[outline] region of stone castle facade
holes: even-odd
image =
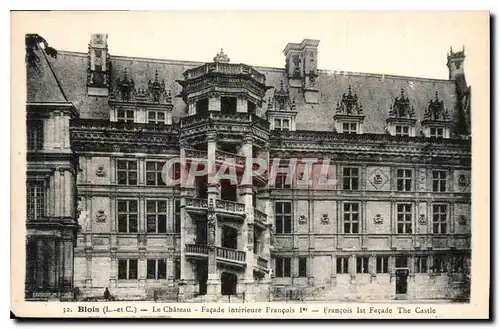
[[[354,299],[468,299],[471,242],[471,182],[470,89],[464,77],[464,51],[450,51],[447,57],[449,80],[327,71],[317,69],[319,41],[307,39],[284,47],[285,69],[233,64],[222,50],[208,63],[121,57],[109,54],[107,34],[92,34],[87,53],[61,52],[53,59],[40,47],[34,50],[40,60],[35,68],[28,64],[27,127],[27,250],[26,297],[30,299],[76,299],[101,298],[106,287],[114,299],[151,299],[175,301],[216,301],[231,298],[241,301],[267,301],[294,298],[335,300]],[[251,158],[263,159],[267,164],[278,158],[279,173],[274,177],[269,170],[253,176],[249,182],[235,184],[226,179],[213,184],[209,173],[196,177],[192,185],[185,183],[191,169],[203,162],[218,169],[228,160],[234,161],[234,169],[239,178],[252,165]],[[312,180],[303,184],[307,159],[316,159],[310,168],[317,174],[320,162],[329,159],[328,174],[336,183],[320,187]],[[168,172],[180,180],[179,184],[165,184],[165,163],[175,158],[181,161]]]

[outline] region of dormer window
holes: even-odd
[[[133,123],[134,121],[134,111],[132,110],[118,110],[117,117],[117,121],[123,123]]]
[[[410,127],[406,125],[396,125],[395,128],[395,135],[398,136],[410,136]]]
[[[358,132],[358,123],[350,123],[344,122],[342,125],[342,133],[353,134],[357,134]]]
[[[430,135],[429,137],[439,138],[443,138],[444,136],[444,128],[439,128],[431,127],[430,130]]]
[[[288,119],[275,119],[274,122],[274,130],[280,130],[289,131],[290,129],[290,120]]]
[[[334,117],[336,131],[340,133],[351,134],[363,134],[363,122],[365,117],[363,114],[363,109],[362,104],[358,102],[358,98],[356,94],[352,94],[351,86],[348,86],[348,94],[343,93],[341,100],[337,102],[336,113]]]
[[[389,116],[387,120],[387,129],[388,133],[394,136],[415,136],[415,125],[416,123],[414,107],[410,105],[410,101],[408,97],[404,95],[404,91],[402,88],[400,96],[395,98],[394,102],[391,106],[389,112]]]
[[[422,130],[425,137],[432,138],[449,138],[450,136],[451,120],[448,111],[444,106],[444,102],[440,100],[436,91],[435,99],[429,101],[429,105],[427,109],[424,114],[424,120],[422,120]]]
[[[165,124],[165,113],[160,111],[148,111],[148,123],[153,124]]]
[[[274,91],[274,94],[272,98],[269,98],[268,105],[268,110],[266,111],[266,115],[270,123],[270,128],[274,130],[285,131],[295,131],[295,118],[297,114],[295,110],[295,102],[290,100],[290,96],[289,89],[285,90],[283,86],[283,80],[280,83],[280,89]]]

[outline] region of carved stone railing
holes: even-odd
[[[216,247],[216,257],[222,259],[226,259],[232,261],[243,263],[246,261],[246,254],[245,252],[233,249],[220,247]]]
[[[204,255],[208,255],[208,246],[206,245],[187,244],[186,244],[185,247],[185,252],[188,254]]]
[[[256,209],[254,209],[254,221],[255,221],[264,225],[267,223],[267,214],[264,212],[260,210]]]
[[[118,131],[127,131],[142,132],[140,131],[155,132],[178,133],[178,125],[174,124],[170,125],[164,124],[138,123],[137,122],[131,123],[114,122],[112,121],[100,119],[72,119],[70,122],[70,126],[75,128],[82,129],[95,130]]]
[[[186,197],[185,202],[186,207],[200,209],[208,209],[208,203],[207,199],[188,198],[187,199]]]
[[[216,200],[216,204],[215,206],[216,210],[220,210],[228,212],[240,214],[244,214],[245,212],[245,204],[230,201],[222,200]]]
[[[229,161],[227,160],[233,161],[238,166],[244,166],[245,164],[246,158],[243,156],[231,153],[218,150],[216,152],[216,160],[219,161]]]
[[[192,79],[211,73],[218,73],[232,75],[247,75],[251,77],[256,81],[260,83],[265,84],[265,75],[259,72],[250,66],[243,64],[233,64],[227,63],[216,62],[212,63],[207,63],[201,66],[188,70],[184,74],[184,79]]]
[[[206,151],[191,149],[186,149],[185,152],[185,157],[189,159],[207,159],[207,153]]]
[[[262,268],[267,269],[268,267],[268,262],[269,264],[268,260],[260,256],[258,256],[257,259],[257,265]]]

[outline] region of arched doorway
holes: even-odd
[[[237,281],[237,276],[234,274],[226,272],[221,273],[221,294],[224,295],[235,295],[236,293]]]

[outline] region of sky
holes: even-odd
[[[259,66],[284,67],[285,59],[282,51],[288,42],[300,43],[304,38],[319,39],[318,68],[326,70],[390,74],[431,78],[448,79],[448,70],[446,66],[446,57],[451,45],[456,51],[465,47],[466,56],[465,71],[469,61],[479,61],[484,52],[484,45],[477,47],[478,39],[489,40],[483,24],[477,24],[478,16],[470,12],[395,12],[289,11],[216,11],[206,12],[196,11],[160,12],[40,12],[26,13],[16,21],[14,12],[13,28],[18,26],[27,31],[40,34],[56,49],[86,52],[91,33],[108,33],[109,52],[114,55],[209,62],[222,47],[232,62]]]

